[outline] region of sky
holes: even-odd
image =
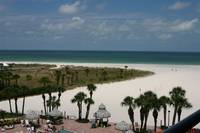
[[[118,50],[141,51],[185,51],[200,52],[200,0],[0,0],[0,50]]]

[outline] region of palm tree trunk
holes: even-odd
[[[23,98],[22,111],[22,115],[24,115],[24,111],[25,101],[25,97]]]
[[[18,109],[17,102],[17,98],[13,99],[15,100],[15,111],[17,115],[18,113]]]
[[[147,128],[147,123],[148,119],[149,111],[145,113],[145,117],[144,130],[148,129]]]
[[[52,96],[50,92],[49,95],[49,102],[50,100],[49,112],[51,112],[51,111],[52,103],[51,105],[52,101]]]
[[[177,111],[177,106],[175,106],[174,111],[172,124],[173,126],[175,123]]]
[[[164,110],[163,114],[164,112],[164,125],[166,128],[166,118],[167,112],[167,108],[162,109]]]
[[[178,122],[180,122],[181,118],[181,116],[182,110],[181,110],[179,111],[178,112]]]
[[[58,93],[58,99],[59,101],[62,94],[61,89]]]
[[[157,118],[154,118],[154,122],[155,126],[154,124],[154,129],[155,133],[156,133],[157,123]]]
[[[133,114],[133,119],[132,123],[133,131],[135,131],[134,118],[134,111]]]
[[[143,108],[141,108],[140,111],[140,119],[141,123],[140,130],[141,132],[143,130],[144,118]]]
[[[14,113],[12,111],[11,99],[9,99],[9,101],[10,113]]]
[[[156,133],[157,124],[158,112],[155,108],[153,111],[154,124],[154,129],[155,133]]]
[[[45,116],[47,112],[46,111],[46,103],[45,96],[46,95],[42,94],[43,102],[44,110]]]
[[[140,131],[144,130],[143,129],[144,120],[141,119],[141,122]]]
[[[79,120],[81,120],[82,113],[81,109],[82,111],[81,106],[81,104],[78,104],[79,116]]]
[[[49,108],[46,102],[46,112],[48,113],[49,112]]]
[[[85,119],[87,120],[89,115],[90,109],[90,104],[88,104],[87,107]]]

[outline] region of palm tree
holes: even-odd
[[[140,123],[141,127],[140,125],[140,131],[144,130],[143,129],[144,121],[145,114],[144,101],[144,95],[140,95],[139,97],[134,100],[136,101],[134,101],[137,107],[140,107],[140,117],[141,125]]]
[[[65,74],[60,75],[62,76],[61,79],[61,84],[62,88],[64,88],[65,80]]]
[[[39,81],[43,86],[44,87],[48,85],[51,81],[50,82],[49,78],[44,76],[45,77],[41,77]]]
[[[18,80],[20,77],[20,75],[16,74],[12,76],[14,77],[13,78],[15,81],[15,85],[18,85]]]
[[[78,119],[81,120],[82,120],[82,104],[85,99],[87,96],[84,92],[80,92],[76,94],[71,101],[73,103],[77,103],[78,108],[78,112],[79,116]]]
[[[49,103],[51,106],[52,99],[52,90],[53,90],[52,86],[48,86],[48,91],[49,99]],[[49,112],[51,112],[51,107],[50,105],[49,108]]]
[[[184,108],[192,108],[191,102],[190,104],[187,99],[188,98],[186,98],[182,99],[179,103],[177,112],[178,116],[178,122],[180,122],[182,110]]]
[[[32,76],[30,75],[26,75],[26,80],[28,81],[32,80]]]
[[[69,74],[69,69],[71,69],[67,66],[66,65],[65,70],[66,75]]]
[[[88,92],[89,90],[90,96],[90,102],[88,100],[87,105],[86,114],[85,119],[88,119],[90,108],[91,104],[89,104],[94,102],[91,102],[91,100],[94,100],[92,99],[93,93],[96,89],[97,87],[93,84],[88,84],[87,87]]]
[[[93,84],[88,84],[87,86],[87,90],[88,90],[90,94],[90,98],[92,98],[94,90],[95,92],[97,87]]]
[[[86,113],[85,120],[89,120],[88,119],[90,108],[91,105],[94,104],[94,100],[91,98],[86,98],[84,101],[87,106],[86,109]]]
[[[9,71],[4,71],[3,78],[3,84],[6,86],[10,86],[10,82],[13,78],[13,74]]]
[[[89,68],[86,68],[85,71],[87,78],[89,76],[89,72],[90,72]]]
[[[174,112],[173,116],[172,125],[174,125],[175,124],[176,116],[178,109],[178,107],[180,103],[185,97],[185,90],[184,90],[180,87],[176,87],[174,88],[173,89],[173,90],[169,92],[172,106],[174,106]]]
[[[141,126],[141,130],[146,130],[147,126],[147,123],[150,110],[154,109],[153,108],[153,103],[155,99],[156,95],[156,94],[151,91],[148,91],[143,94],[139,96],[140,97],[136,99],[135,102],[137,106],[141,107],[140,112]],[[144,120],[144,127],[143,124],[143,118]]]
[[[14,87],[15,91],[14,89],[15,93],[14,97],[15,105],[15,113],[18,114],[18,103],[17,105],[18,97],[18,90],[19,92],[18,86],[16,86]]]
[[[148,91],[144,93],[144,101],[143,105],[144,103],[145,117],[144,130],[148,129],[147,128],[147,123],[150,110],[153,109],[153,105],[156,95],[156,94],[151,91]]]
[[[55,75],[56,85],[59,86],[60,81],[62,74],[60,70],[56,70],[55,73]]]
[[[122,69],[120,69],[120,78],[124,78],[123,77],[124,70]]]
[[[50,109],[51,107],[53,111],[54,109],[59,107],[60,105],[60,100],[55,98],[57,97],[55,96],[53,96],[51,100],[50,97],[48,101],[47,99],[47,105]]]
[[[79,73],[76,69],[75,74],[75,80],[78,81],[79,79],[78,75]]]
[[[126,64],[124,67],[127,71],[128,67]]]
[[[72,86],[74,84],[75,72],[71,72],[71,78],[70,76],[71,84]]]
[[[104,68],[102,72],[103,79],[104,81],[107,80],[108,73]]]
[[[24,115],[24,111],[25,101],[25,97],[28,92],[29,88],[26,86],[22,86],[21,89],[21,94],[23,97],[22,111],[22,115]]]
[[[8,99],[9,103],[10,113],[13,113],[12,108],[11,100],[13,97],[13,92],[12,94],[13,90],[12,92],[12,87],[8,86],[3,89],[3,94],[6,94],[6,99]]]
[[[155,94],[153,105],[152,103],[153,107],[153,113],[152,113],[154,120],[154,131],[156,132],[157,125],[158,111],[159,111],[161,106],[160,102],[160,98],[159,100]]]
[[[166,122],[167,112],[167,105],[170,105],[171,101],[170,103],[170,98],[169,98],[165,96],[161,96],[159,100],[162,108],[163,108],[163,110],[164,116],[163,114],[164,118],[164,126],[166,127],[167,126]]]
[[[44,109],[45,115],[47,113],[46,104],[46,99],[45,94],[47,87],[47,85],[51,82],[48,77],[41,77],[39,81],[42,85],[43,87],[42,88],[43,92],[42,90],[42,95],[43,101]]]
[[[126,96],[128,97],[125,97],[121,103],[122,106],[128,106],[129,107],[128,112],[129,118],[132,123],[133,131],[135,131],[134,122],[134,113],[133,109],[135,106],[134,102],[134,98],[130,96]]]
[[[62,94],[63,89],[64,91],[64,86],[65,74],[61,74],[63,73],[59,70],[56,70],[56,80],[57,84],[56,82],[58,89],[58,99],[60,102],[60,98]],[[61,80],[61,86],[59,86],[60,78]]]
[[[59,101],[62,94],[63,89],[64,88],[60,87],[58,89],[58,97]]]

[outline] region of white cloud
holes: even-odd
[[[84,24],[84,20],[82,18],[78,17],[74,17],[73,16],[72,21],[77,22],[82,24],[83,22]]]
[[[55,40],[59,40],[62,35],[64,40],[66,38],[81,36],[79,37],[97,40],[115,40],[119,39],[130,40],[156,39],[163,40],[172,39],[180,37],[188,37],[184,35],[195,35],[200,34],[200,19],[196,18],[185,20],[175,20],[160,18],[159,17],[153,18],[146,18],[140,19],[132,17],[125,17],[115,16],[111,18],[106,16],[101,16],[97,19],[96,16],[88,16],[80,15],[82,16],[66,17],[59,16],[57,17],[35,17],[35,21],[26,21],[31,19],[33,16],[11,16],[13,17],[8,16],[0,19],[0,28],[2,29],[0,32],[1,35],[9,34],[15,36],[16,36],[16,33],[23,33],[27,35],[35,37],[50,37]]]
[[[80,28],[85,21],[83,21],[85,20],[79,17],[73,17],[71,23],[68,24],[68,28],[73,29],[80,29]]]
[[[74,2],[76,3],[70,4],[65,4],[60,6],[59,8],[59,12],[63,14],[74,14],[80,11],[82,8],[80,5],[80,2],[78,1]]]
[[[170,27],[171,31],[176,32],[187,31],[192,30],[199,21],[200,20],[196,18],[188,21],[178,22],[174,25]]]
[[[169,6],[168,9],[173,10],[181,10],[186,8],[191,5],[190,4],[189,2],[181,2],[179,1],[175,3],[174,4]]]
[[[67,32],[69,30],[76,30],[81,28],[81,27],[85,22],[85,20],[79,17],[72,17],[74,18],[60,21],[58,19],[58,22],[51,21],[49,20],[47,21],[42,23],[40,27],[42,28],[40,29],[46,30],[52,32]]]

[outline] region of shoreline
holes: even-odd
[[[130,66],[128,65],[133,66],[152,66],[150,67],[155,66],[174,66],[181,67],[179,66],[183,67],[186,66],[186,67],[190,66],[188,67],[199,67],[200,65],[200,64],[166,64],[150,63],[102,63],[98,62],[100,63],[84,62],[78,62],[80,63],[76,62],[51,62],[35,61],[0,61],[0,63],[6,63],[10,64],[8,63],[23,64],[42,64],[53,65],[57,65],[57,67],[64,65],[69,65],[82,66],[99,67],[105,67],[120,66],[120,68],[126,66],[124,65]]]

